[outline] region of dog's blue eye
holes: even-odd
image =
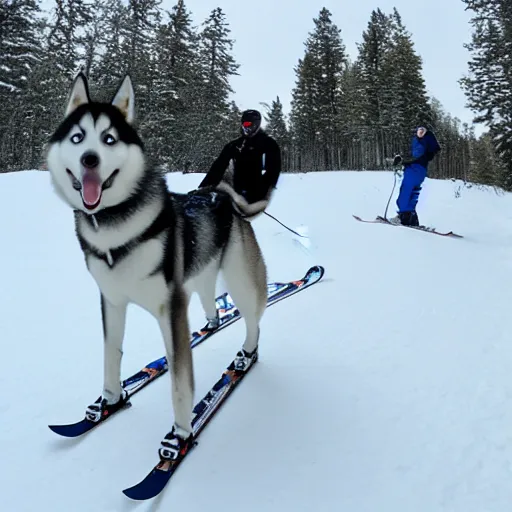
[[[109,145],[113,145],[117,142],[115,138],[112,135],[108,134],[106,135],[105,135],[103,140],[105,144]]]
[[[75,133],[71,138],[71,142],[75,144],[76,144],[80,143],[83,139],[84,137],[82,133]]]

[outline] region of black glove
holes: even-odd
[[[402,156],[400,155],[396,155],[393,161],[393,166],[396,166],[402,163]]]

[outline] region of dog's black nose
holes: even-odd
[[[96,153],[92,152],[87,152],[82,155],[81,162],[84,167],[89,168],[94,168],[98,166],[99,164],[99,157]]]

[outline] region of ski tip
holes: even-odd
[[[323,266],[319,265],[315,265],[311,267],[310,268],[307,272],[305,277],[307,278],[309,276],[314,273],[320,273],[322,276],[325,270]]]
[[[325,269],[324,267],[320,265],[315,265],[317,266],[312,267],[312,272],[315,272],[319,274],[318,280],[319,278],[319,280],[323,277],[325,273]]]
[[[50,425],[48,426],[51,431],[59,435],[64,435],[65,437],[69,437],[65,435],[66,431],[66,429],[61,425]]]
[[[146,477],[146,478],[134,486],[123,490],[123,494],[127,497],[133,500],[140,501],[151,499],[157,496],[164,488],[172,475],[172,471],[164,471],[154,468]]]
[[[138,486],[133,486],[133,487],[125,489],[122,491],[125,496],[132,500],[138,501],[142,501],[153,498],[155,496],[149,496],[142,494],[138,488]]]
[[[72,438],[77,437],[83,434],[92,428],[95,424],[91,423],[86,420],[83,420],[77,423],[65,425],[50,425],[48,426],[51,431],[63,437]]]

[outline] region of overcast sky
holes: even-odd
[[[354,60],[357,54],[356,43],[361,41],[361,36],[367,25],[372,10],[379,8],[389,14],[395,6],[402,16],[404,24],[412,34],[416,49],[423,60],[424,72],[428,93],[441,101],[446,110],[463,121],[471,122],[472,114],[465,106],[465,97],[457,82],[467,72],[468,52],[462,45],[470,40],[469,14],[464,11],[464,5],[461,0],[430,0],[426,1],[402,0],[257,0],[250,1],[230,0],[185,0],[196,24],[201,23],[213,8],[219,6],[225,11],[235,42],[234,51],[240,66],[240,76],[232,79],[236,102],[243,108],[258,108],[260,102],[269,102],[278,95],[288,111],[295,79],[294,67],[304,51],[303,43],[314,26],[313,21],[323,6],[331,11],[333,20],[339,28],[350,57]],[[176,2],[172,0],[163,0],[164,8],[171,8]]]
[[[317,16],[322,7],[328,8],[333,16],[333,20],[339,28],[350,57],[354,60],[357,54],[356,43],[361,41],[361,36],[367,25],[372,10],[380,7],[384,12],[390,13],[395,6],[401,15],[406,28],[412,33],[416,50],[423,59],[424,75],[429,95],[437,97],[448,112],[465,122],[471,122],[472,114],[465,106],[466,99],[457,81],[467,72],[468,53],[463,44],[469,42],[471,33],[468,15],[461,0],[430,0],[426,1],[402,0],[248,0],[185,0],[196,26],[202,23],[214,8],[221,7],[225,13],[235,41],[234,52],[240,67],[240,76],[234,77],[231,82],[235,93],[234,99],[241,108],[261,108],[261,102],[269,103],[279,95],[287,113],[295,80],[294,68],[304,51],[304,43],[309,32],[313,30],[313,18]],[[173,0],[163,0],[162,6],[169,11],[177,1]],[[55,3],[51,0],[44,0],[45,7]]]

